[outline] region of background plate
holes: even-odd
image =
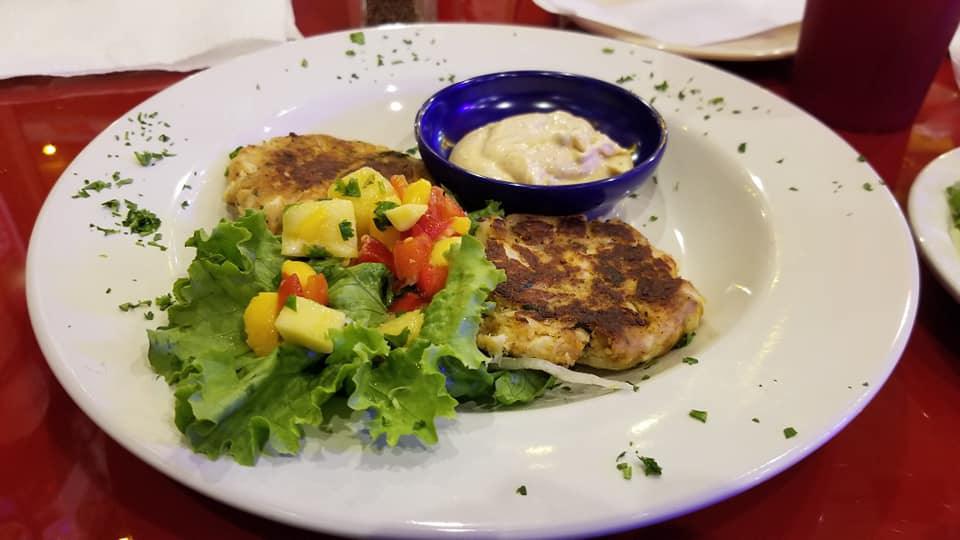
[[[799,40],[800,22],[774,28],[767,31],[727,41],[696,46],[666,43],[651,37],[634,33],[580,17],[569,17],[573,22],[582,28],[601,35],[698,59],[718,61],[756,61],[786,58],[795,54]]]
[[[960,301],[960,253],[950,237],[949,231],[951,218],[945,192],[946,188],[960,181],[960,150],[955,149],[940,156],[926,166],[917,177],[910,190],[908,208],[911,224],[922,252],[944,285],[957,301]]]
[[[32,322],[49,365],[72,398],[104,431],[154,467],[197,490],[248,511],[309,528],[363,535],[418,536],[454,533],[532,537],[579,536],[643,525],[693,510],[751,487],[805,457],[850,421],[883,384],[902,352],[917,310],[918,270],[912,239],[894,199],[858,154],[820,123],[774,95],[714,68],[670,54],[589,35],[494,25],[429,25],[365,30],[365,45],[353,44],[346,33],[329,34],[256,53],[200,73],[152,97],[107,128],[76,158],[50,193],[35,226],[27,261],[27,294]],[[619,82],[654,104],[666,118],[671,140],[656,177],[613,212],[636,225],[654,244],[671,254],[708,301],[703,327],[691,345],[668,355],[654,366],[618,375],[639,383],[639,391],[591,395],[556,390],[536,407],[495,413],[467,412],[440,427],[440,442],[432,448],[363,449],[353,436],[311,433],[302,456],[262,458],[256,467],[241,467],[226,459],[213,462],[189,452],[173,424],[172,396],[147,366],[145,329],[163,320],[145,321],[142,311],[120,312],[118,303],[165,294],[193,257],[182,241],[197,227],[210,227],[225,214],[222,199],[227,154],[236,146],[291,132],[322,132],[384,144],[402,150],[413,146],[413,117],[423,100],[449,82],[483,73],[522,68],[568,71]],[[161,250],[120,234],[105,236],[94,227],[114,222],[101,201],[124,197],[155,211],[163,220]],[[614,460],[623,451],[632,464],[638,455],[656,457],[664,475],[623,480]],[[114,172],[134,182],[73,199],[86,179],[110,179]],[[151,167],[138,167],[131,152],[167,150],[174,154]],[[707,424],[688,417],[691,408],[709,411]],[[700,359],[696,366],[680,362],[684,355]],[[786,426],[799,433],[786,439]],[[514,493],[523,484],[528,496]]]

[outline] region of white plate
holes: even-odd
[[[154,96],[108,127],[77,157],[51,191],[35,226],[26,267],[31,320],[52,370],[78,405],[113,438],[157,469],[203,493],[252,512],[308,528],[361,535],[418,536],[454,533],[538,537],[606,532],[647,524],[697,509],[749,488],[790,466],[827,441],[866,405],[896,365],[915,317],[919,274],[912,238],[896,203],[873,170],[831,131],[777,96],[707,65],[662,52],[577,33],[491,25],[430,25],[366,30],[366,45],[353,45],[345,32],[321,36],[253,54],[198,74]],[[193,257],[182,241],[196,228],[212,226],[225,213],[221,199],[227,155],[235,146],[286,133],[320,131],[404,149],[413,145],[412,120],[422,101],[450,80],[501,70],[530,68],[564,70],[622,82],[663,111],[671,138],[658,176],[614,212],[636,224],[655,244],[675,256],[682,271],[707,298],[705,322],[692,346],[673,352],[649,371],[635,370],[620,377],[634,380],[651,373],[638,390],[583,398],[559,392],[538,407],[493,413],[465,413],[440,428],[440,443],[428,449],[364,450],[350,435],[311,437],[302,456],[263,458],[253,469],[222,459],[213,463],[188,451],[174,425],[171,391],[147,366],[145,329],[152,325],[138,312],[120,313],[118,303],[164,294]],[[121,235],[105,237],[87,226],[112,222],[99,202],[119,195],[142,204],[161,215],[164,253]],[[618,453],[633,449],[660,462],[664,476],[623,479],[614,464]],[[100,178],[116,170],[135,183],[72,200],[84,178]],[[171,157],[148,169],[134,163],[132,150],[160,150],[159,133],[172,137]],[[140,134],[136,116],[155,113],[153,132]],[[700,423],[687,415],[692,408],[709,411],[709,422]],[[788,440],[782,432],[789,425],[799,432]],[[697,366],[680,362],[684,356],[698,357]]]
[[[800,28],[800,23],[789,24],[751,35],[726,41],[696,46],[664,42],[652,37],[631,32],[581,17],[569,17],[573,22],[586,30],[621,40],[694,58],[715,61],[755,61],[781,59],[792,56],[797,50]]]
[[[908,208],[911,224],[922,252],[944,285],[958,302],[960,300],[960,252],[952,241],[949,232],[951,220],[945,192],[946,188],[960,181],[960,149],[955,149],[938,157],[925,167],[916,178],[910,190]]]

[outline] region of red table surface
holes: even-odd
[[[37,345],[27,314],[24,286],[24,262],[31,228],[47,193],[71,159],[110,122],[135,105],[184,77],[174,73],[139,72],[63,79],[32,76],[0,82],[0,538],[76,538],[313,537],[312,533],[293,529],[240,511],[189,490],[148,466],[110,439],[73,404],[51,373]],[[960,538],[960,334],[955,330],[960,310],[926,267],[922,265],[922,293],[917,321],[901,362],[871,404],[836,437],[799,464],[754,489],[703,510],[640,530],[623,533],[623,537],[676,538]],[[899,132],[879,135],[840,133],[877,169],[902,206],[917,172],[936,155],[960,145],[960,98],[946,57],[913,127]],[[556,26],[561,22],[526,1],[439,1],[440,20],[503,22]],[[294,0],[299,26],[306,36],[359,25],[358,14],[347,9],[348,2]],[[783,95],[789,93],[790,61],[723,65],[719,66]],[[46,143],[56,144],[57,152],[49,157],[40,151]]]

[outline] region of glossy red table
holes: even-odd
[[[32,224],[49,189],[72,158],[107,124],[139,102],[182,78],[182,74],[142,72],[64,79],[31,77],[0,81],[0,538],[78,538],[311,537],[315,536],[247,514],[200,495],[163,476],[114,443],[71,402],[48,369],[31,331],[24,293],[24,261]],[[955,329],[960,309],[924,266],[920,307],[914,332],[899,366],[871,404],[846,429],[804,461],[762,485],[709,508],[623,536],[659,538],[960,538],[960,349],[960,334]],[[875,166],[902,205],[916,173],[935,156],[960,144],[960,97],[946,57],[913,128],[882,135],[840,133]],[[477,20],[553,26],[559,22],[527,1],[440,1],[439,17],[444,20]],[[295,1],[299,27],[308,35],[355,26],[360,22],[345,2]],[[790,61],[719,66],[784,95],[789,93]],[[57,146],[52,156],[42,152],[48,142]]]

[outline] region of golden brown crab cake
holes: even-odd
[[[678,276],[676,264],[671,257],[653,247],[639,231],[622,221],[587,221],[583,216],[551,217],[515,214],[485,222],[480,234],[485,241],[487,258],[507,273],[507,279],[491,294],[497,308],[483,319],[477,344],[491,354],[539,357],[564,366],[579,364],[614,370],[626,369],[666,353],[685,335],[698,327],[703,311],[703,300],[692,284]]]
[[[227,187],[223,197],[233,215],[241,215],[248,209],[264,211],[270,230],[279,233],[283,210],[288,205],[299,201],[325,198],[330,185],[344,175],[366,166],[375,169],[386,177],[401,174],[412,180],[429,177],[420,160],[385,147],[360,141],[349,141],[322,134],[298,135],[292,133],[287,136],[276,137],[259,144],[244,146],[231,160],[227,169]]]

